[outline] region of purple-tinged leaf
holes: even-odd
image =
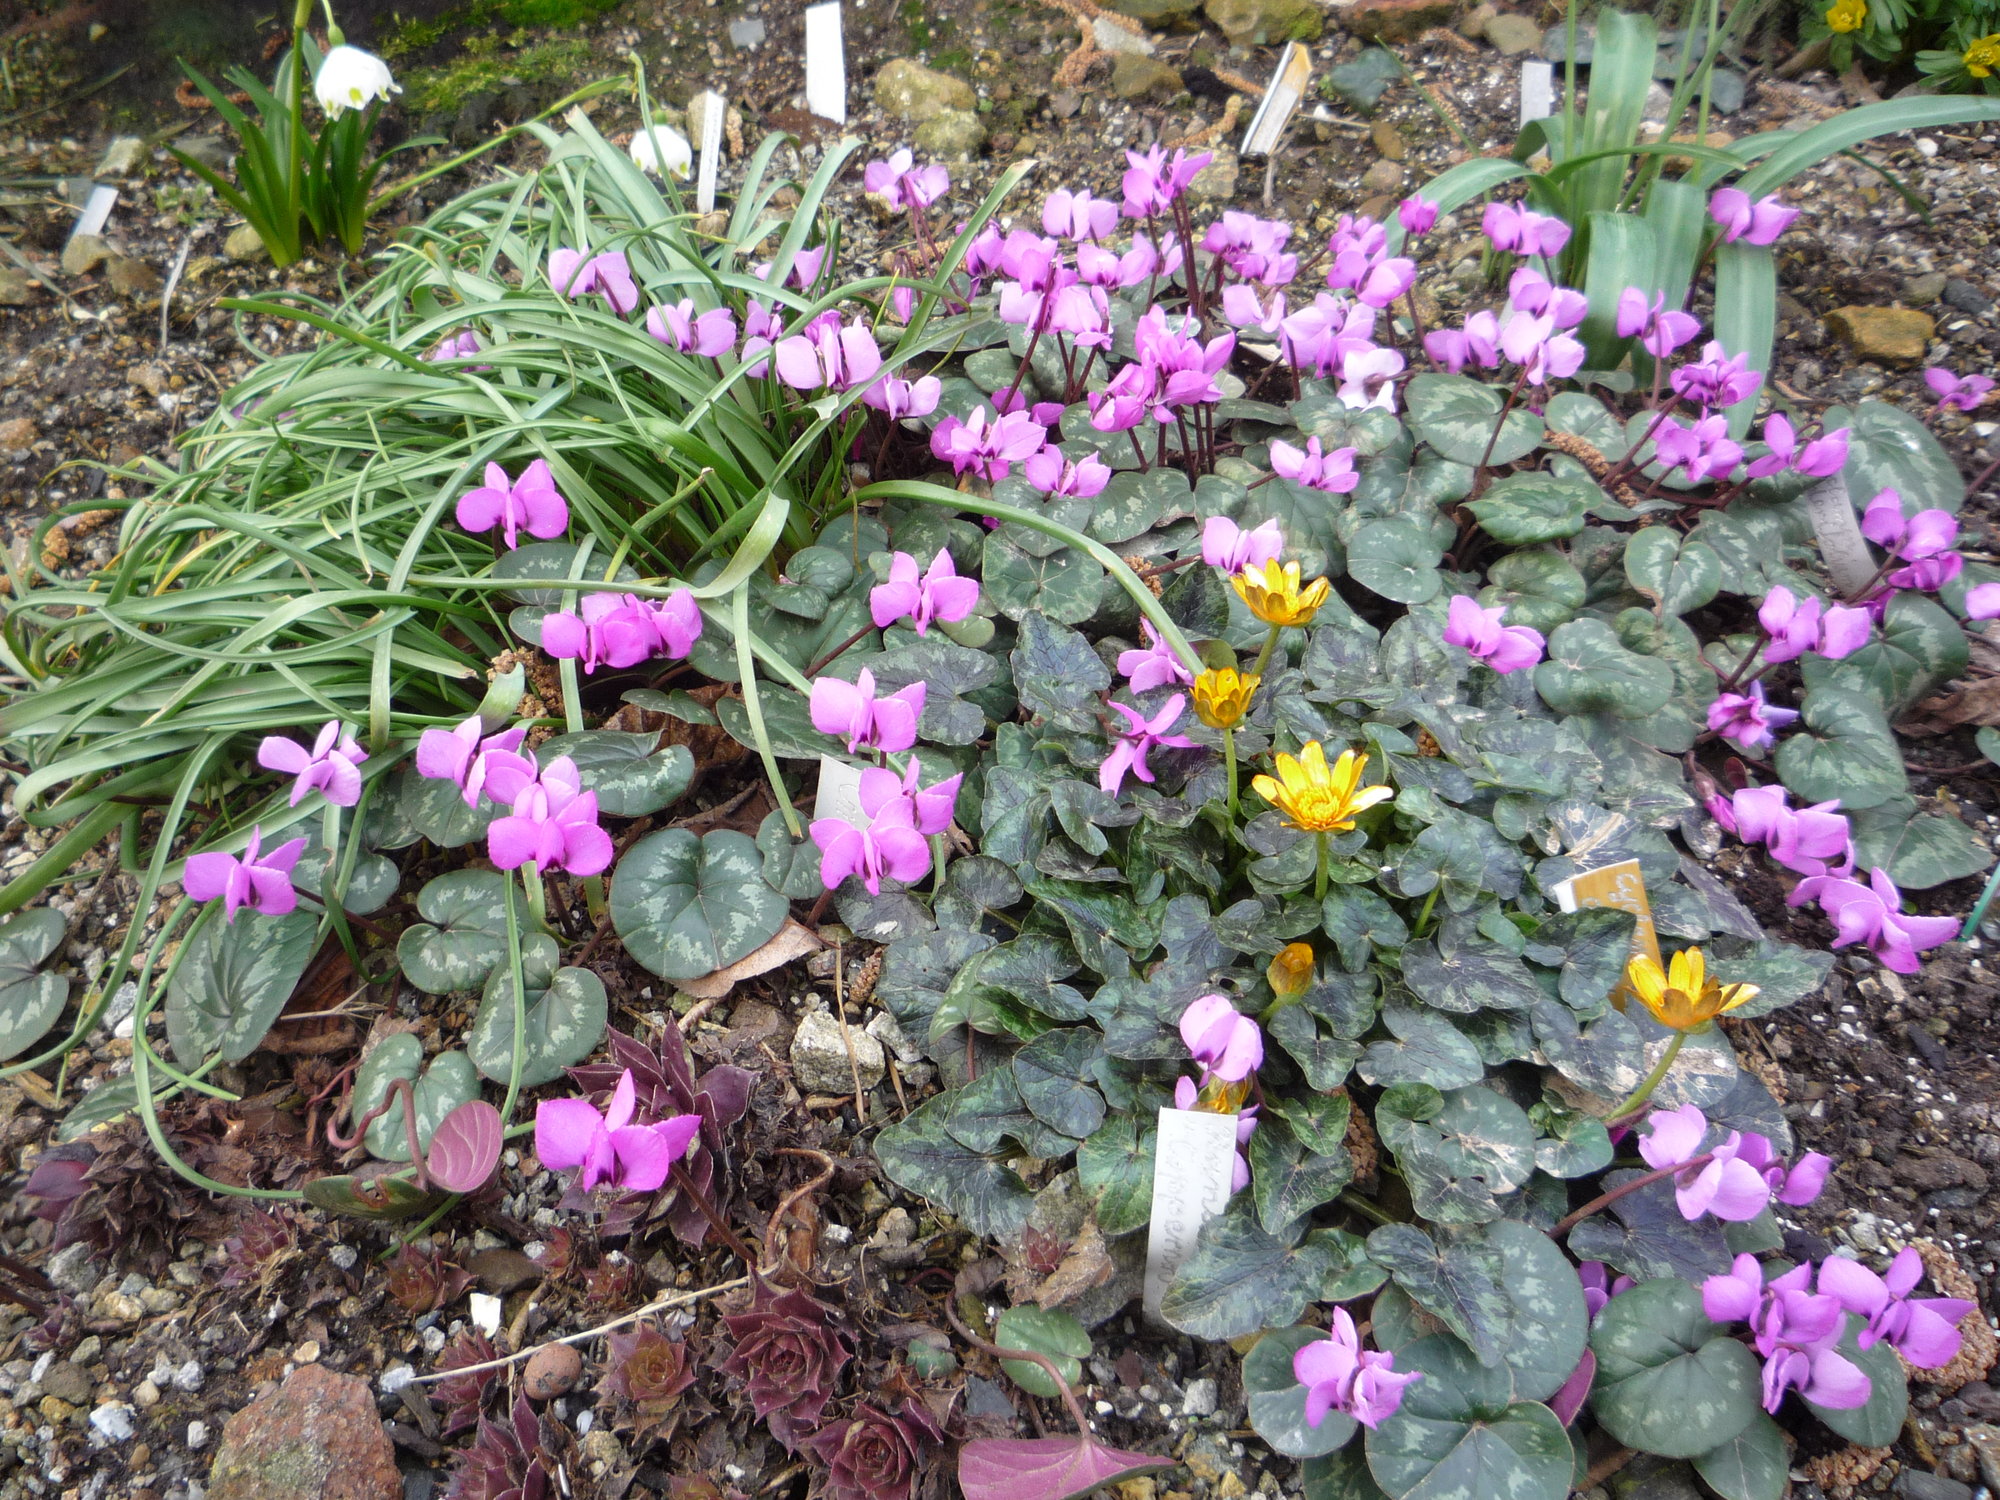
[[[504,1143],[504,1123],[498,1110],[488,1102],[476,1099],[463,1102],[444,1117],[435,1130],[426,1157],[426,1169],[439,1185],[454,1193],[469,1194],[484,1186],[497,1166]]]
[[[1054,1437],[1039,1439],[982,1439],[965,1444],[959,1456],[958,1477],[965,1500],[1078,1500],[1095,1489],[1138,1474],[1165,1471],[1178,1466],[1170,1457],[1118,1450],[1083,1438]]]
[[[1586,1348],[1576,1368],[1563,1385],[1548,1401],[1548,1405],[1566,1427],[1574,1421],[1590,1391],[1596,1372],[1597,1364],[1594,1352]]]

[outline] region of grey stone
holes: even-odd
[[[1916,306],[1924,306],[1938,301],[1946,289],[1947,277],[1940,273],[1933,272],[1910,276],[1904,280],[1901,291],[1902,300]]]
[[[215,136],[194,136],[182,138],[177,144],[180,151],[191,159],[218,172],[225,171],[232,155],[226,142]]]
[[[1218,1404],[1218,1386],[1214,1379],[1205,1377],[1189,1382],[1185,1389],[1182,1406],[1183,1415],[1194,1417],[1212,1416],[1215,1412]]]
[[[970,85],[951,75],[933,70],[908,58],[897,58],[885,63],[875,76],[873,91],[877,104],[890,114],[913,121],[925,121],[946,109],[970,111],[976,106],[976,97]]]
[[[1741,109],[1745,100],[1747,85],[1743,75],[1730,68],[1718,67],[1711,71],[1709,90],[1711,104],[1715,111],[1722,114],[1733,114]]]
[[[1187,190],[1190,202],[1219,204],[1229,202],[1236,194],[1240,173],[1240,160],[1235,150],[1227,146],[1218,145],[1214,151],[1214,159],[1191,180]]]
[[[136,175],[142,170],[149,156],[145,141],[140,136],[118,136],[111,142],[96,169],[95,175],[100,178],[120,178]]]
[[[1542,30],[1531,17],[1515,13],[1498,12],[1488,20],[1484,29],[1485,39],[1503,55],[1511,57],[1533,52],[1542,41]]]
[[[976,158],[986,141],[986,127],[977,114],[969,109],[945,109],[933,113],[919,124],[913,134],[913,144],[920,153],[948,162],[966,162]]]
[[[198,1392],[203,1386],[205,1378],[204,1368],[199,1361],[191,1359],[184,1362],[172,1372],[171,1383],[174,1389],[186,1393]]]
[[[251,262],[268,259],[268,251],[257,230],[245,223],[230,231],[224,242],[224,256],[230,260],[238,262]]]
[[[1942,294],[1943,301],[1955,310],[1971,316],[1983,316],[1993,310],[1994,302],[1980,287],[1969,281],[1958,278],[1947,279]]]
[[[1324,23],[1315,0],[1205,0],[1204,8],[1209,18],[1225,35],[1233,46],[1280,45],[1289,40],[1314,41],[1321,35]]]
[[[882,1082],[886,1067],[882,1043],[862,1029],[850,1026],[844,1033],[837,1019],[824,1010],[809,1012],[796,1029],[789,1053],[797,1086],[806,1094],[847,1095],[854,1091],[856,1068],[864,1091]],[[852,1045],[853,1066],[850,1065],[849,1041]]]
[[[1405,171],[1401,164],[1387,159],[1381,159],[1371,165],[1361,179],[1361,187],[1371,194],[1396,193],[1404,185]]]
[[[740,17],[729,24],[728,33],[732,45],[739,50],[754,49],[762,44],[766,36],[766,24],[763,19],[756,17]]]
[[[1947,1477],[1936,1475],[1920,1469],[1906,1467],[1897,1476],[1894,1487],[1897,1493],[1911,1500],[1971,1500],[1973,1492],[1969,1485]]]
[[[877,1013],[865,1027],[867,1034],[876,1038],[902,1065],[921,1061],[922,1051],[910,1039],[892,1014],[885,1010]]]
[[[1981,1476],[1988,1488],[2000,1492],[2000,1428],[1985,1422],[1967,1426],[1964,1433],[1966,1443],[1970,1445],[1976,1455]]]
[[[93,1409],[89,1419],[93,1441],[102,1445],[130,1441],[136,1434],[133,1407],[123,1402],[108,1402]]]
[[[73,1405],[81,1406],[90,1400],[93,1386],[86,1367],[68,1360],[57,1360],[45,1371],[39,1383],[44,1394],[55,1396]]]
[[[35,299],[34,279],[26,272],[14,267],[0,267],[0,306],[29,306]]]
[[[81,276],[90,273],[106,262],[115,253],[109,243],[100,236],[77,234],[70,237],[62,252],[61,267],[66,275]]]
[[[1568,25],[1564,23],[1550,28],[1543,37],[1541,54],[1544,58],[1559,63],[1568,60]],[[1576,62],[1581,66],[1589,65],[1594,53],[1594,24],[1580,21],[1577,28]]]
[[[103,1272],[93,1259],[89,1245],[78,1241],[53,1253],[41,1269],[57,1288],[74,1296],[86,1296],[92,1292]]]
[[[1092,19],[1092,37],[1096,46],[1112,54],[1133,54],[1150,57],[1157,51],[1155,45],[1141,33],[1127,28],[1105,15],[1098,15]]]

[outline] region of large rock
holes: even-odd
[[[1450,24],[1459,7],[1458,0],[1332,0],[1331,13],[1334,24],[1355,35],[1386,42],[1411,42],[1430,28]]]
[[[1187,190],[1189,201],[1198,204],[1220,204],[1229,202],[1236,194],[1241,168],[1240,159],[1236,151],[1228,146],[1218,145],[1213,150],[1213,160],[1192,178]]]
[[[864,1092],[883,1081],[886,1065],[882,1042],[855,1025],[843,1032],[838,1020],[825,1010],[814,1010],[806,1015],[797,1028],[789,1051],[796,1084],[805,1093],[840,1096],[854,1093],[856,1067]],[[852,1046],[853,1063],[850,1067],[849,1042]]]
[[[919,153],[947,162],[965,162],[975,159],[984,145],[987,137],[986,127],[978,114],[970,109],[945,109],[935,113],[918,125],[911,139]]]
[[[107,280],[115,293],[129,299],[135,299],[159,292],[164,284],[160,274],[150,263],[137,258],[114,255],[106,263]]]
[[[136,175],[142,171],[150,156],[145,140],[137,136],[125,135],[112,140],[97,167],[94,175],[99,178],[121,178]]]
[[[1205,12],[1234,46],[1279,45],[1290,40],[1310,41],[1319,38],[1323,28],[1323,19],[1316,0],[1205,0]]]
[[[1514,13],[1498,12],[1487,20],[1483,32],[1486,40],[1505,56],[1516,56],[1534,51],[1541,44],[1542,30],[1532,17]]]
[[[1131,53],[1120,53],[1114,63],[1111,84],[1113,94],[1120,99],[1155,98],[1162,101],[1168,100],[1183,91],[1184,81],[1179,71],[1155,58]]]
[[[278,1390],[228,1418],[209,1478],[209,1500],[401,1500],[403,1490],[390,1441],[384,1431],[370,1388],[361,1380],[315,1364],[297,1367]]]
[[[245,223],[230,231],[224,242],[224,254],[227,259],[237,262],[251,262],[270,258],[268,250],[256,229]]]
[[[1138,20],[1154,29],[1165,30],[1198,26],[1198,15],[1201,8],[1200,0],[1110,0],[1109,9]]]
[[[976,96],[970,85],[955,77],[926,67],[910,59],[892,59],[877,72],[873,86],[876,103],[889,114],[913,121],[925,121],[947,109],[971,111],[976,107]]]
[[[26,272],[13,267],[0,267],[0,306],[29,306],[35,299],[34,279]]]
[[[1830,330],[1849,344],[1858,360],[1874,360],[1901,365],[1914,365],[1924,360],[1936,325],[1931,315],[1913,309],[1848,306],[1828,314],[1825,320]]]

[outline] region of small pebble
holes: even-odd
[[[328,1250],[328,1258],[335,1267],[343,1272],[351,1269],[358,1261],[358,1252],[353,1246],[337,1245]]]
[[[139,1383],[134,1389],[132,1395],[133,1404],[141,1409],[149,1409],[158,1403],[161,1398],[162,1393],[158,1385],[149,1378]]]
[[[175,1369],[172,1375],[172,1384],[176,1390],[185,1393],[194,1393],[202,1388],[205,1376],[204,1368],[199,1361],[190,1359]]]
[[[186,1445],[189,1449],[198,1451],[207,1444],[210,1434],[210,1429],[206,1421],[194,1420],[188,1424],[186,1435]]]
[[[392,1395],[401,1390],[417,1377],[413,1367],[407,1363],[398,1363],[384,1370],[378,1379],[378,1387],[383,1394]]]
[[[524,1389],[532,1400],[549,1400],[566,1393],[582,1374],[582,1358],[573,1347],[562,1344],[551,1344],[540,1349],[528,1360],[524,1374]]]
[[[136,1434],[132,1408],[124,1403],[110,1402],[97,1407],[91,1412],[90,1421],[94,1439],[102,1443],[126,1442],[132,1439]]]

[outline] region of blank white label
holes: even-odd
[[[722,95],[713,91],[705,91],[697,100],[703,110],[703,129],[697,181],[697,211],[703,214],[711,212],[715,205],[720,151],[725,125],[725,102]]]
[[[1553,65],[1547,61],[1527,60],[1522,63],[1520,124],[1524,126],[1532,120],[1549,117],[1553,114]]]
[[[101,233],[118,198],[118,189],[99,183],[93,187],[72,232],[72,238],[78,235],[97,235]]]
[[[820,760],[820,772],[813,814],[815,819],[836,818],[858,827],[866,827],[869,821],[862,811],[859,795],[861,768],[823,755]]]
[[[1310,56],[1301,43],[1288,42],[1263,98],[1246,132],[1240,149],[1243,156],[1268,156],[1277,146],[1292,116],[1302,99],[1311,76]]]
[[[1230,1197],[1236,1146],[1237,1115],[1162,1108],[1159,1115],[1144,1301],[1146,1311],[1157,1318],[1166,1286],[1193,1251],[1200,1226],[1224,1209]]]
[[[804,35],[806,85],[806,107],[810,113],[844,125],[847,120],[847,89],[841,7],[838,0],[809,6],[804,11],[805,28]]]

